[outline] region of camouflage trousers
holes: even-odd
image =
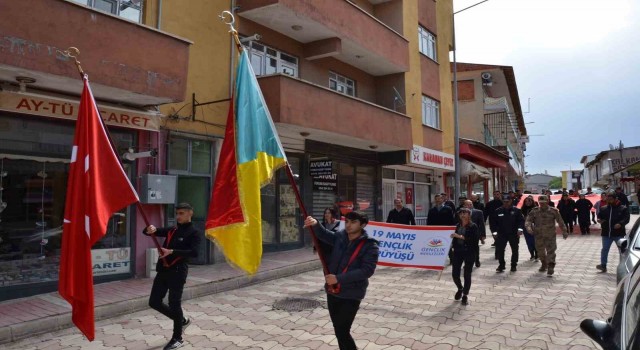
[[[544,266],[550,264],[555,264],[556,252],[557,247],[556,240],[556,235],[555,230],[552,232],[537,232],[535,235],[535,245],[538,256],[543,265]]]

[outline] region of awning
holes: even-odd
[[[485,180],[490,180],[492,177],[492,172],[488,169],[479,165],[463,159],[460,159],[460,170],[461,176],[460,181],[463,183],[467,183],[467,180],[470,179],[472,183],[479,182]]]
[[[479,141],[469,139],[461,138],[459,146],[460,153],[460,157],[486,168],[506,168],[509,160],[509,156],[502,152]]]

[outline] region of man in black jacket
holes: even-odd
[[[427,218],[427,225],[444,226],[455,226],[455,220],[454,213],[450,206],[444,205],[444,203],[442,195],[436,195],[434,199],[435,199],[436,205],[429,210]]]
[[[415,219],[413,214],[411,210],[403,206],[402,199],[396,198],[394,201],[395,208],[390,211],[386,223],[394,223],[408,225],[416,225]]]
[[[601,225],[602,230],[601,234],[602,238],[601,263],[595,267],[602,272],[606,272],[607,270],[608,253],[613,242],[618,239],[625,236],[626,233],[625,226],[630,220],[630,215],[627,207],[621,204],[617,197],[617,193],[609,193],[607,196],[607,206],[601,207],[598,216],[598,221]]]
[[[156,265],[157,273],[153,283],[149,301],[149,306],[163,314],[174,321],[172,338],[163,350],[176,349],[185,345],[182,336],[183,332],[192,322],[184,316],[181,304],[183,289],[188,273],[187,259],[197,257],[200,234],[198,230],[193,227],[191,220],[193,213],[193,207],[187,203],[181,203],[176,206],[176,216],[177,226],[161,228],[150,225],[143,230],[143,234],[148,235],[153,234],[158,237],[166,237],[161,248],[162,253]],[[168,305],[162,302],[168,290],[169,294]]]
[[[511,272],[517,271],[519,238],[523,234],[524,224],[524,217],[520,209],[512,205],[513,199],[508,194],[503,196],[503,206],[494,211],[489,219],[490,223],[491,232],[495,234],[496,240],[496,254],[499,261],[499,265],[495,272],[502,273],[505,269],[505,251],[507,242],[511,249]]]
[[[502,207],[503,204],[502,199],[502,193],[499,191],[494,191],[494,198],[487,203],[484,210],[484,218],[485,222],[489,219],[492,213],[498,208]],[[495,235],[493,238],[493,242],[490,246],[495,247]],[[496,260],[497,258],[497,253],[496,255]]]
[[[471,200],[473,204],[473,208],[479,210],[483,211],[483,216],[485,207],[484,203],[481,202],[479,198],[479,195],[475,194],[473,194],[470,196],[470,200]]]
[[[345,214],[345,229],[334,233],[319,225],[317,220],[310,216],[305,219],[304,226],[313,228],[317,238],[333,247],[330,258],[327,262],[329,273],[325,276],[327,295],[327,305],[340,350],[357,350],[355,342],[350,333],[351,327],[368,286],[368,279],[374,274],[379,254],[378,241],[368,236],[364,228],[368,222],[368,216],[362,211],[353,211]],[[336,284],[340,288],[335,288]]]

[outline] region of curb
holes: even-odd
[[[310,271],[320,268],[319,260],[315,260],[259,272],[253,277],[244,276],[234,277],[218,281],[214,281],[184,288],[182,300],[185,301],[203,296],[210,295],[261,283]],[[60,330],[72,327],[71,312],[51,316],[7,326],[0,327],[0,344],[4,344],[41,334]],[[148,296],[146,296],[95,307],[95,321],[101,320],[148,309]]]

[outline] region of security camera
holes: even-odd
[[[133,148],[129,148],[128,152],[124,153],[122,156],[123,160],[129,161],[133,161],[140,158],[152,157],[156,157],[158,153],[155,149],[149,151],[143,152],[133,152]]]

